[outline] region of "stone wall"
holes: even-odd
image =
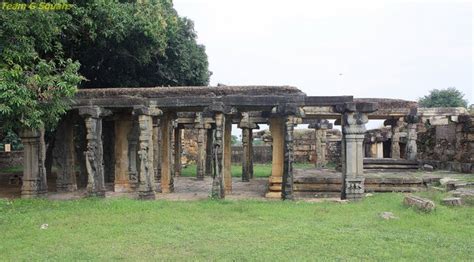
[[[271,163],[272,159],[272,147],[269,145],[254,145],[253,148],[253,162],[256,163]],[[242,163],[243,150],[243,146],[232,146],[232,163]]]
[[[13,151],[11,152],[0,152],[0,168],[12,167],[22,165],[23,163],[23,151]]]
[[[184,136],[182,140],[182,158],[183,164],[192,164],[196,163],[197,159],[198,149],[198,144],[197,140],[198,134],[198,130],[196,129],[184,129],[183,132]]]
[[[474,173],[474,116],[465,115],[457,117],[456,121],[450,121],[444,125],[426,125],[420,124],[418,127],[418,138],[417,142],[418,150],[418,159],[423,163],[429,164],[436,168],[449,170],[468,173],[469,172]]]

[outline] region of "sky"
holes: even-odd
[[[427,94],[430,90],[456,87],[464,93],[470,104],[474,103],[473,72],[473,7],[471,1],[451,0],[447,1],[425,0],[331,1],[301,0],[174,0],[175,7],[179,14],[194,21],[199,43],[205,45],[211,72],[211,86],[220,83],[228,85],[289,85],[298,87],[308,95],[352,95],[356,97],[379,97],[415,100]]]

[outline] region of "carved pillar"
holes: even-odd
[[[182,144],[182,130],[178,125],[174,130],[174,176],[179,177],[181,174],[181,169],[182,165],[181,164]]]
[[[272,166],[271,175],[269,178],[269,192],[267,192],[265,196],[269,198],[281,198],[281,193],[283,173],[284,151],[284,132],[285,128],[283,119],[274,116],[270,118],[270,128],[272,140]]]
[[[84,153],[86,162],[86,168],[88,177],[87,190],[89,196],[105,197],[104,176],[103,147],[102,136],[102,117],[111,113],[93,105],[92,107],[79,108],[79,114],[84,117],[86,130],[87,149]]]
[[[43,196],[47,193],[47,187],[45,163],[46,147],[44,141],[44,131],[42,131],[27,129],[29,130],[23,130],[20,134],[21,140],[24,146],[23,169],[23,182],[21,190],[21,198],[31,198]]]
[[[203,180],[206,172],[206,168],[207,150],[207,143],[206,138],[208,135],[208,133],[206,129],[207,126],[204,120],[202,112],[198,112],[197,114],[196,112],[195,124],[195,128],[196,128],[198,132],[197,143],[198,145],[196,174],[196,178],[199,180]]]
[[[138,155],[138,145],[139,129],[139,125],[137,120],[133,118],[132,123],[132,127],[128,135],[128,159],[129,165],[128,169],[129,171],[128,175],[129,181],[131,188],[136,188],[138,185],[139,180],[137,167],[138,165],[137,161]]]
[[[131,115],[121,114],[116,117],[115,122],[115,147],[114,151],[115,155],[115,167],[114,192],[130,192],[131,188],[129,170],[129,134],[132,130],[133,121]]]
[[[368,118],[367,114],[376,110],[375,104],[369,103],[347,103],[341,108],[343,113],[342,120],[342,134],[343,132],[342,143],[343,161],[342,165],[343,177],[343,186],[341,196],[342,199],[359,199],[363,197],[364,191],[364,182],[365,180],[363,170],[364,147],[363,144],[366,129],[364,125],[368,122]]]
[[[249,182],[250,176],[250,163],[252,156],[251,158],[250,151],[250,136],[251,129],[247,128],[242,128],[242,145],[243,149],[242,166],[242,181],[247,182]]]
[[[225,198],[225,192],[223,178],[223,169],[224,165],[223,161],[224,147],[224,137],[225,119],[225,115],[221,112],[217,112],[214,117],[216,126],[214,133],[213,156],[213,170],[214,168],[211,196],[213,198]]]
[[[230,194],[232,191],[232,181],[231,166],[232,148],[231,150],[232,143],[231,139],[232,133],[232,121],[230,116],[225,116],[224,132],[224,136],[223,141],[224,141],[223,164],[223,175],[225,194]]]
[[[399,121],[401,120],[397,118],[391,118],[393,119],[388,119],[383,123],[386,125],[390,125],[391,127],[391,134],[392,132],[391,141],[391,158],[396,159],[400,159],[400,129],[403,124],[403,121]]]
[[[406,158],[409,160],[417,160],[417,124],[419,119],[417,115],[407,115],[405,118],[405,122],[407,122],[407,135],[406,154]]]
[[[56,186],[58,192],[71,192],[77,190],[76,174],[75,169],[75,161],[74,130],[75,118],[71,115],[67,115],[60,123],[57,128],[56,135],[56,141],[55,145],[53,149],[53,157],[56,163],[57,171]]]
[[[316,159],[315,163],[317,168],[323,168],[325,167],[327,163],[326,156],[326,144],[327,140],[326,135],[326,130],[332,128],[332,124],[327,120],[323,119],[317,119],[316,121],[310,124],[308,128],[314,128],[315,130],[315,136],[316,142],[315,140]]]
[[[253,177],[253,135],[252,131],[254,128],[258,128],[258,125],[250,121],[249,114],[248,112],[243,112],[241,120],[238,127],[242,129],[242,144],[243,148],[242,167],[242,181],[247,182]]]
[[[173,177],[171,171],[172,167],[171,166],[172,160],[171,147],[172,123],[173,117],[172,113],[168,112],[162,116],[160,121],[161,129],[161,140],[162,138],[161,145],[161,193],[170,193],[174,191],[174,182]]]
[[[213,143],[213,129],[209,127],[206,131],[207,135],[206,142],[206,155],[205,172],[205,176],[207,176],[211,177],[213,172],[212,167],[212,161],[213,157],[212,153]]]
[[[214,127],[215,129],[213,133],[214,137],[213,142],[213,179],[211,193],[211,197],[217,199],[225,198],[226,191],[231,192],[230,159],[226,159],[231,155],[225,156],[226,149],[230,144],[229,137],[231,133],[231,122],[225,114],[230,112],[230,108],[226,107],[222,102],[215,102],[206,109],[206,111],[211,113],[214,120]],[[231,151],[227,148],[227,153]]]
[[[155,194],[154,167],[153,163],[154,159],[153,154],[153,117],[163,114],[160,110],[154,106],[141,106],[134,108],[134,114],[138,115],[139,133],[138,156],[139,160],[138,181],[139,179],[138,190],[138,195],[140,199],[155,199]]]
[[[293,170],[294,152],[293,135],[294,127],[296,123],[296,117],[292,115],[286,117],[284,133],[285,137],[284,144],[284,161],[283,172],[282,189],[281,198],[284,200],[291,200],[294,198],[293,193]]]
[[[197,163],[197,167],[196,172],[197,170],[196,178],[199,180],[203,180],[204,178],[206,167],[206,142],[207,130],[204,128],[198,128],[198,140],[197,138],[198,146]]]
[[[155,182],[157,182],[161,180],[161,159],[160,154],[161,142],[160,135],[161,137],[160,126],[160,119],[157,117],[153,117],[153,133],[152,137],[153,143],[153,158],[154,174]]]

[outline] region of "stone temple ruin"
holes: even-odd
[[[85,89],[78,91],[68,112],[58,126],[53,145],[46,147],[43,130],[25,130],[20,134],[24,147],[24,166],[21,196],[26,198],[41,196],[48,192],[46,179],[54,161],[56,170],[56,191],[61,192],[71,192],[86,187],[88,196],[105,196],[105,183],[112,183],[114,192],[136,192],[140,199],[154,199],[157,192],[164,194],[174,193],[174,177],[179,176],[182,166],[183,130],[193,130],[197,133],[196,178],[201,181],[206,176],[212,176],[211,197],[222,198],[232,193],[231,165],[232,159],[231,135],[233,123],[242,130],[242,181],[250,181],[253,177],[254,148],[252,141],[259,124],[268,124],[271,130],[260,137],[271,146],[271,175],[268,180],[267,197],[292,199],[300,193],[330,192],[337,193],[343,199],[361,199],[366,191],[405,191],[419,182],[398,177],[393,180],[372,178],[365,175],[364,170],[377,169],[418,169],[420,164],[429,163],[438,168],[446,168],[446,161],[452,161],[450,168],[466,172],[474,172],[474,142],[473,117],[463,108],[433,109],[418,108],[415,102],[386,99],[355,99],[350,96],[308,96],[295,87],[283,86],[251,86],[241,87],[222,86],[218,87],[173,87]],[[439,148],[432,152],[424,148],[422,154],[439,155],[429,161],[420,161],[419,131],[441,133],[436,127],[439,123],[452,125],[454,129],[444,132],[453,133],[449,159],[441,159],[445,152]],[[307,157],[319,167],[327,165],[327,156],[336,158],[341,172],[325,176],[295,176],[293,160]],[[295,126],[299,124],[308,124],[314,135],[310,136],[312,145],[305,147],[296,135]],[[327,120],[334,120],[341,128],[337,146],[328,146],[328,133],[337,136],[337,132],[328,131],[334,126]],[[369,119],[381,119],[388,128],[367,132],[365,125]]]

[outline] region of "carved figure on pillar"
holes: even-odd
[[[86,134],[87,145],[84,153],[86,162],[86,169],[88,177],[87,191],[89,196],[105,197],[104,176],[103,148],[102,139],[102,117],[112,114],[109,110],[105,110],[96,106],[91,107],[84,107],[79,109],[79,115],[83,116],[85,120]]]
[[[225,198],[226,189],[225,184],[224,170],[224,164],[225,136],[229,134],[225,132],[226,125],[227,120],[225,114],[230,112],[230,108],[226,107],[223,103],[219,102],[211,105],[205,110],[212,114],[215,122],[215,126],[213,144],[213,179],[211,191],[211,197],[216,199],[220,199]]]
[[[139,180],[138,195],[140,199],[155,199],[154,181],[153,152],[153,116],[162,115],[162,111],[153,106],[149,106],[147,107],[139,107],[134,109],[134,114],[138,115],[139,127],[139,146],[138,153],[140,166],[139,173]]]

